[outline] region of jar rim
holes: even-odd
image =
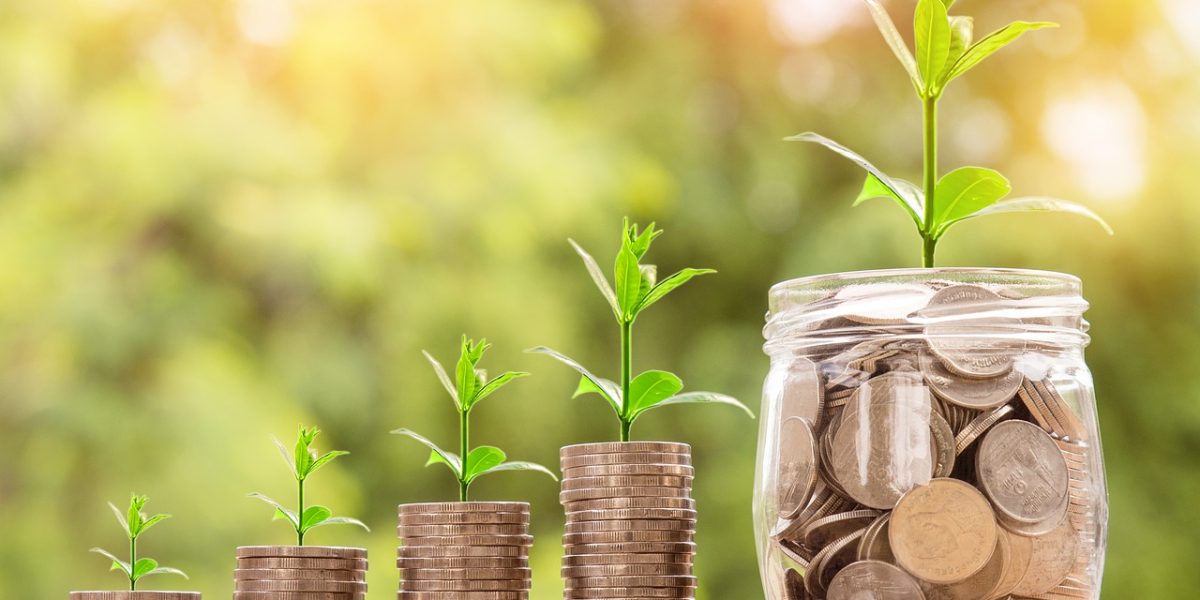
[[[835,284],[840,285],[885,280],[891,281],[908,279],[919,281],[941,278],[969,282],[975,280],[996,283],[1011,283],[1059,287],[1065,291],[1081,294],[1082,280],[1073,274],[1044,270],[995,267],[941,267],[927,268],[909,267],[903,268],[862,270],[812,275],[781,281],[771,286],[768,295],[797,291],[821,289]]]

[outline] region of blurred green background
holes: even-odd
[[[728,392],[756,406],[766,366],[759,339],[767,288],[774,281],[815,273],[918,264],[919,242],[904,214],[883,201],[851,210],[862,173],[825,150],[782,143],[782,137],[811,128],[841,140],[896,174],[915,180],[919,170],[919,110],[910,86],[857,0],[173,0],[5,0],[0,9],[0,477],[0,598],[52,599],[74,589],[121,587],[89,547],[123,545],[105,501],[125,502],[131,489],[153,497],[149,508],[176,515],[143,542],[145,552],[193,574],[185,588],[229,598],[236,545],[288,543],[288,529],[247,491],[289,498],[292,484],[270,438],[292,439],[298,422],[324,428],[317,446],[353,452],[312,480],[310,497],[374,526],[370,535],[346,527],[319,530],[310,542],[369,546],[373,598],[393,597],[396,503],[453,497],[447,473],[422,467],[427,453],[386,431],[406,425],[448,444],[455,434],[454,413],[419,350],[451,362],[461,332],[494,341],[488,367],[534,371],[477,410],[475,441],[503,446],[512,457],[555,464],[559,445],[614,437],[616,422],[596,398],[570,401],[575,380],[565,368],[521,349],[546,343],[611,376],[617,367],[616,327],[565,239],[572,236],[610,265],[622,216],[658,221],[667,231],[649,256],[665,271],[698,265],[721,270],[677,292],[639,321],[636,365],[677,370],[691,388]],[[1200,335],[1197,167],[1200,162],[1200,10],[1194,0],[964,0],[956,5],[987,32],[1015,18],[1058,20],[1063,29],[1033,33],[954,85],[943,102],[943,170],[967,163],[992,166],[1011,176],[1016,194],[1055,194],[1087,203],[1116,225],[1114,238],[1071,216],[1006,216],[961,225],[941,245],[941,264],[1028,267],[1072,272],[1085,280],[1112,504],[1105,598],[1173,598],[1196,593],[1200,486]],[[634,430],[639,439],[683,439],[697,448],[701,599],[761,599],[749,512],[757,425],[724,406],[652,412]],[[480,499],[530,499],[535,509],[534,599],[559,598],[560,509],[550,480],[519,473],[483,481],[474,488]],[[912,2],[888,3],[906,36]],[[164,576],[149,587],[180,587]]]

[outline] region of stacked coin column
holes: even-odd
[[[309,546],[250,546],[237,548],[234,600],[280,600],[294,598],[321,598],[327,600],[364,600],[367,592],[366,574],[368,566],[367,551],[361,548]]]
[[[201,600],[201,594],[197,592],[155,591],[124,591],[86,591],[70,592],[69,600]]]
[[[400,505],[398,534],[402,542],[397,561],[401,577],[398,600],[523,600],[528,599],[531,579],[528,557],[533,537],[529,535],[530,505],[523,502],[456,502]]]
[[[564,599],[620,598],[659,598],[694,599],[697,581],[693,575],[694,541],[696,510],[691,494],[693,478],[690,445],[660,442],[586,443],[561,449],[563,477],[560,499],[566,511],[565,550],[562,573],[566,586]]]

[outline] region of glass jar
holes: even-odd
[[[1080,280],[1068,275],[1037,271],[986,269],[917,269],[847,273],[786,281],[772,287],[765,336],[771,368],[764,385],[754,511],[761,574],[768,599],[904,599],[1099,598],[1107,518],[1107,499],[1092,381],[1082,353],[1089,340]]]

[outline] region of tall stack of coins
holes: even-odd
[[[401,577],[398,600],[523,600],[528,598],[531,580],[528,556],[533,539],[529,532],[530,504],[522,502],[445,502],[400,505],[398,533],[401,540],[397,562]]]
[[[366,575],[368,565],[367,550],[360,548],[309,546],[250,546],[237,548],[234,600],[297,600],[309,598],[320,598],[326,600],[365,600],[367,590]]]
[[[694,599],[697,582],[693,570],[696,512],[691,493],[693,478],[690,445],[660,442],[630,442],[582,444],[561,448],[562,486],[560,500],[566,511],[562,573],[566,586],[564,599],[622,598],[627,599],[653,598]]]
[[[1082,303],[1036,296],[1040,290],[971,283],[910,281],[846,286],[791,308],[774,304],[768,337],[789,329],[801,344],[769,350],[774,364],[767,384],[762,465],[756,513],[766,546],[762,553],[769,599],[1058,600],[1098,598],[1105,515],[1102,473],[1092,443],[1096,427],[1086,366],[1081,363]]]
[[[70,600],[200,600],[202,595],[198,592],[164,591],[124,591],[78,591],[69,593]]]

